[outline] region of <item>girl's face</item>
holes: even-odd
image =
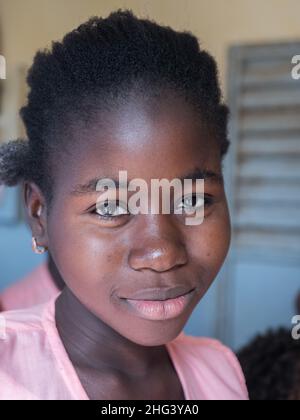
[[[67,153],[61,154],[61,162],[55,166],[54,198],[51,209],[47,217],[45,242],[66,284],[76,297],[92,312],[105,323],[122,336],[140,345],[153,346],[164,344],[173,339],[180,333],[192,312],[215,278],[227,254],[230,241],[230,223],[228,209],[222,181],[219,148],[215,140],[201,124],[192,107],[178,98],[166,99],[161,103],[149,103],[139,100],[132,101],[117,108],[114,112],[98,114],[89,127],[79,122],[73,125],[68,134],[72,140]],[[127,170],[128,182],[134,178],[143,178],[150,189],[151,179],[165,179],[184,178],[200,169],[217,175],[205,178],[205,193],[207,197],[204,222],[199,225],[185,225],[185,214],[131,214],[105,219],[97,213],[96,205],[99,195],[92,180],[107,178],[118,179],[119,170]],[[141,301],[134,301],[143,307],[139,310],[126,299],[134,298],[147,300],[178,296],[193,290],[186,297],[177,299],[174,305],[167,301],[154,308]],[[135,193],[128,191],[128,197]],[[199,172],[194,176],[199,179]]]

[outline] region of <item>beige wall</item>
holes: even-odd
[[[106,15],[111,11],[117,8],[130,8],[140,16],[147,16],[177,29],[188,29],[195,33],[199,38],[203,46],[214,54],[219,64],[221,79],[224,89],[226,85],[226,55],[228,46],[233,43],[245,42],[276,41],[291,39],[300,39],[300,0],[126,0],[0,0],[1,25],[3,38],[2,49],[7,61],[7,72],[8,76],[6,98],[5,104],[8,112],[13,109],[15,103],[14,96],[13,76],[17,65],[22,64],[30,65],[34,54],[38,48],[42,48],[49,44],[51,40],[60,38],[68,31],[92,15]],[[11,128],[7,131],[14,136],[12,124],[8,124]]]

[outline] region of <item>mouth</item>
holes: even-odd
[[[181,287],[177,287],[172,289],[161,289],[163,288],[141,290],[129,298],[119,298],[126,303],[128,308],[136,315],[147,320],[168,320],[177,317],[182,314],[190,302],[195,292],[195,288],[187,290]]]

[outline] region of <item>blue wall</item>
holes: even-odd
[[[43,261],[45,257],[33,253],[31,246],[31,234],[21,214],[20,193],[18,188],[11,188],[5,190],[4,196],[0,200],[0,290],[2,290],[10,284],[16,281],[22,277]]]

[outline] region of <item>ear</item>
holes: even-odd
[[[31,182],[25,181],[23,185],[23,197],[25,209],[25,216],[30,227],[31,228],[32,236],[36,238],[37,242],[40,246],[48,247],[47,224],[47,212],[46,201],[44,196],[40,189],[35,183]]]

